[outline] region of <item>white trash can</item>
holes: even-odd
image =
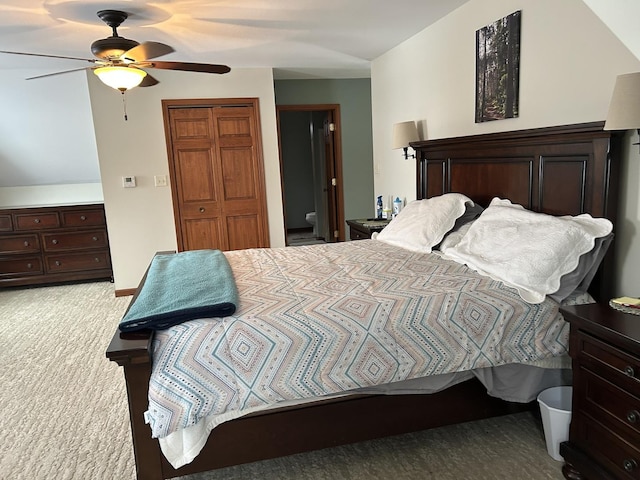
[[[572,397],[572,386],[560,386],[550,388],[543,391],[538,395],[537,399],[539,403],[543,425],[546,444],[548,454],[554,459],[558,461],[564,460],[559,451],[560,443],[568,440],[569,436],[569,429],[571,417]]]

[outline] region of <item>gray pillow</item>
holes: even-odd
[[[594,249],[580,256],[578,266],[573,271],[562,276],[560,280],[560,286],[558,290],[548,296],[560,303],[574,292],[587,292],[590,285],[613,239],[613,232],[608,235],[595,239]]]
[[[462,226],[471,222],[477,218],[481,214],[484,209],[483,207],[477,204],[472,205],[472,206],[467,203],[465,206],[465,211],[455,222],[453,227],[445,236],[443,240],[437,245],[433,247],[434,250],[439,249],[447,235],[454,233],[459,230]]]

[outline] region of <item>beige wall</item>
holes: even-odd
[[[392,124],[400,121],[417,120],[424,139],[477,134],[603,120],[606,116],[610,97],[617,74],[640,70],[640,62],[607,27],[582,0],[471,0],[448,16],[375,60],[372,66],[372,84],[375,191],[380,194],[401,193],[409,200],[415,199],[415,163],[400,158],[400,151],[391,149]],[[474,120],[475,30],[517,10],[522,10],[520,105],[518,118],[478,124]],[[640,275],[637,271],[640,255],[638,192],[640,155],[635,147],[629,150],[624,161],[622,216],[618,229],[619,265],[617,290],[619,294],[640,295]]]
[[[192,98],[230,98],[259,97],[265,169],[270,240],[273,247],[284,246],[284,238],[273,81],[271,69],[259,69],[234,69],[227,75],[194,74],[170,71],[153,71],[153,75],[161,82],[152,88],[137,88],[126,94],[128,121],[124,121],[122,97],[120,93],[105,86],[91,73],[87,74],[111,248],[116,290],[136,288],[155,251],[177,249],[170,187],[154,187],[154,175],[168,175],[169,171],[161,103],[161,99]],[[136,176],[137,184],[135,188],[122,188],[122,176]]]

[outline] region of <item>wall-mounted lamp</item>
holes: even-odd
[[[616,80],[604,128],[604,130],[629,130],[633,129],[637,130],[640,138],[640,72],[627,74],[619,75]],[[633,144],[638,146],[640,143]]]
[[[404,152],[404,156],[405,160],[409,158],[415,158],[415,154],[410,156],[408,154],[409,142],[419,141],[419,137],[416,125],[414,121],[407,121],[394,124],[393,127],[393,137],[392,148],[397,149],[402,148]]]

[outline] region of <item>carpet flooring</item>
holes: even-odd
[[[115,298],[113,286],[108,281],[49,287],[0,289],[0,433],[0,480],[134,480],[135,473],[124,382],[121,369],[105,358],[105,350],[131,297]],[[547,456],[541,424],[537,415],[529,412],[302,454],[184,477],[180,480],[228,480],[411,479],[499,479],[562,480],[561,463]]]

